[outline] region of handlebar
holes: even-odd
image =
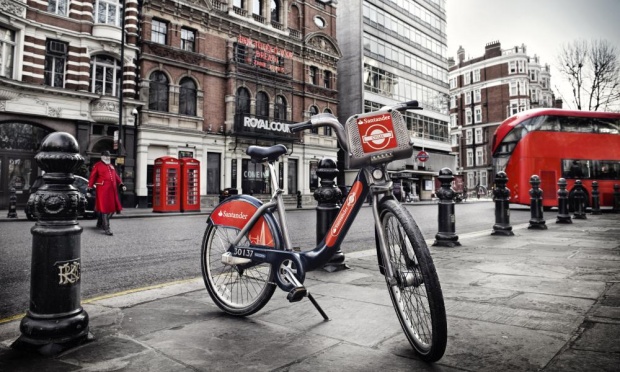
[[[310,120],[294,124],[289,124],[289,130],[293,133],[308,129],[311,129],[326,126],[332,127],[336,133],[337,139],[344,151],[348,153],[348,144],[346,132],[343,126],[333,114],[329,113],[323,113],[312,116]],[[424,108],[418,106],[419,105],[417,100],[410,100],[412,101],[403,102],[390,106],[385,106],[378,110],[378,112],[388,112],[394,110],[398,111],[415,110],[420,110]]]

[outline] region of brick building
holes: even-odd
[[[331,112],[337,115],[336,65],[341,55],[336,40],[336,6],[317,0],[295,1],[288,0],[170,1],[152,0],[145,3],[140,15],[142,48],[139,58],[139,98],[146,104],[140,109],[137,142],[137,193],[142,204],[148,202],[148,187],[151,183],[151,168],[155,159],[162,156],[191,156],[201,161],[201,195],[206,196],[207,203],[215,202],[221,189],[232,188],[245,193],[266,194],[271,192],[265,169],[259,164],[253,164],[244,152],[249,145],[271,145],[283,142],[290,150],[280,164],[280,186],[291,196],[299,190],[308,197],[319,184],[315,172],[319,160],[325,156],[336,157],[337,145],[335,134],[322,128],[318,131],[294,135],[287,131],[286,123],[300,122],[319,112]]]
[[[214,201],[222,188],[235,188],[240,192],[269,193],[270,185],[261,166],[251,163],[245,153],[246,146],[284,143],[290,149],[280,167],[280,184],[289,195],[300,189],[308,201],[318,181],[315,171],[319,160],[325,156],[336,157],[337,146],[335,134],[324,130],[292,135],[284,124],[304,120],[314,113],[338,111],[336,63],[341,55],[336,39],[336,7],[328,1],[310,0],[172,0],[88,0],[82,1],[58,0],[0,0],[0,174],[0,208],[5,208],[10,186],[17,187],[20,208],[26,201],[28,187],[40,172],[34,160],[40,141],[51,131],[64,131],[76,136],[87,165],[77,173],[87,176],[89,167],[104,149],[118,154],[116,165],[129,191],[122,197],[124,206],[149,206],[149,188],[154,160],[160,156],[193,157],[201,161],[201,197]]]
[[[450,110],[450,123],[453,151],[457,153],[458,171],[463,174],[467,187],[471,190],[477,186],[490,187],[492,180],[492,155],[491,150],[493,135],[496,129],[505,119],[518,112],[533,108],[544,107],[561,107],[561,101],[556,102],[550,87],[550,65],[542,65],[537,55],[529,56],[524,45],[502,50],[499,41],[486,44],[484,56],[465,60],[465,50],[461,47],[458,51],[458,63],[449,58]]]

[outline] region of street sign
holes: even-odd
[[[424,151],[420,151],[416,156],[417,160],[421,162],[426,162],[430,157],[428,153]]]

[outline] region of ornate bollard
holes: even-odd
[[[455,203],[453,199],[455,194],[451,187],[451,183],[454,179],[452,171],[448,168],[443,168],[439,171],[438,178],[441,183],[440,189],[436,191],[436,195],[440,200],[438,204],[438,225],[439,229],[434,241],[433,246],[437,246],[452,247],[461,245],[455,232]]]
[[[7,218],[17,218],[17,207],[16,209],[17,200],[16,191],[14,187],[11,187],[9,191],[10,194],[9,199],[9,207],[8,211]]]
[[[620,213],[620,185],[618,184],[614,184],[613,189],[614,189],[613,196],[613,207],[612,211],[615,213]]]
[[[593,181],[592,184],[592,215],[599,215],[601,214],[600,205],[600,193],[598,189],[599,186],[597,181]]]
[[[530,205],[531,213],[531,220],[530,218],[528,229],[547,229],[545,221],[543,218],[543,190],[539,187],[541,182],[540,177],[536,175],[532,175],[530,179],[530,183],[532,187],[529,192],[531,199]]]
[[[78,210],[84,208],[84,201],[79,192],[72,184],[74,179],[73,173],[83,162],[76,139],[68,133],[55,132],[48,135],[43,141],[39,152],[35,158],[40,168],[45,171],[45,185],[38,189],[33,202],[40,217],[31,230],[33,236],[31,266],[30,307],[20,324],[21,336],[12,344],[13,348],[36,351],[44,355],[54,355],[88,340],[89,336],[89,316],[81,306],[80,292],[81,274],[81,237],[82,229],[77,222]]]
[[[490,235],[496,235],[513,236],[512,227],[510,224],[510,212],[509,207],[510,191],[506,186],[508,179],[506,173],[502,171],[497,173],[495,180],[496,186],[493,192],[493,199],[495,203],[495,224],[493,227],[493,231]]]
[[[567,184],[566,179],[560,178],[558,181],[558,186],[559,188],[557,192],[558,198],[558,214],[556,219],[556,223],[571,224],[572,220],[568,210],[568,191],[566,190]]]
[[[321,242],[326,235],[332,223],[337,216],[340,210],[340,202],[342,194],[339,188],[335,186],[335,179],[338,174],[337,166],[335,161],[328,158],[324,158],[319,162],[316,173],[320,180],[320,187],[315,190],[314,197],[318,204],[316,208],[317,216],[316,238],[317,244]],[[336,252],[329,262],[325,264],[324,269],[330,272],[342,270],[348,268],[344,262],[345,257],[340,247],[336,247]]]
[[[574,212],[573,219],[587,219],[585,211],[586,194],[582,185],[582,180],[576,180],[575,183],[573,195],[574,208]]]

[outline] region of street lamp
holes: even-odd
[[[124,62],[125,40],[125,0],[120,0],[121,8],[122,8],[120,12],[121,16],[121,34],[120,57],[120,86],[118,87],[119,91],[119,117],[118,121],[119,137],[119,141],[117,151],[117,156],[119,157],[123,155],[124,138],[122,122],[123,118],[123,94],[124,72]]]

